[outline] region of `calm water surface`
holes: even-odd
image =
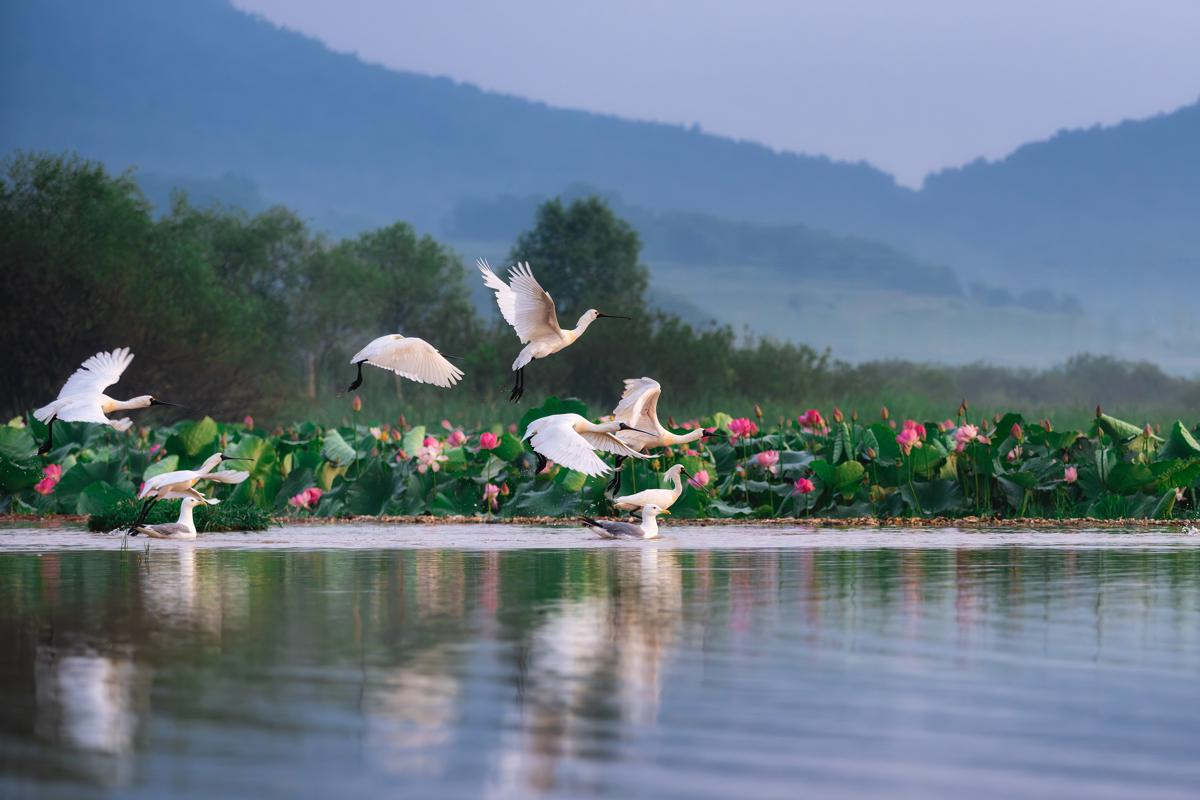
[[[888,532],[674,529],[666,542],[614,546],[572,531],[476,529],[309,529],[120,548],[118,540],[74,531],[0,531],[0,796],[117,797],[214,796],[619,797],[973,796],[1196,797],[1200,790],[1200,540],[1175,534]]]

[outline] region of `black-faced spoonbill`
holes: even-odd
[[[598,450],[636,458],[646,457],[634,451],[614,436],[615,432],[629,428],[623,422],[593,423],[578,414],[567,413],[542,417],[531,421],[522,439],[528,439],[538,457],[538,472],[544,467],[546,458],[589,476],[605,474],[612,468],[593,452]]]
[[[355,391],[363,382],[362,364],[366,363],[391,371],[409,380],[430,384],[443,388],[450,388],[465,374],[442,356],[437,349],[421,338],[392,334],[376,338],[359,351],[350,361],[358,368],[357,376],[346,392]]]

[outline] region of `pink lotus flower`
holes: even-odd
[[[922,444],[920,436],[916,428],[906,426],[902,430],[895,438],[897,443],[902,451],[903,455],[908,456],[913,448],[921,448]]]
[[[939,431],[944,433],[949,431],[953,429],[955,425],[954,421],[950,419],[947,419],[943,421],[938,423],[938,427]]]
[[[962,452],[967,444],[980,438],[978,429],[975,425],[965,424],[958,427],[955,432],[954,436],[956,444],[956,452]]]
[[[776,470],[779,459],[779,455],[777,451],[773,450],[766,450],[755,455],[755,460],[759,466],[767,470],[773,474]]]
[[[356,413],[362,410],[362,401],[360,396],[356,394],[352,401],[352,410]]]
[[[799,478],[793,484],[795,493],[804,494],[812,493],[815,489],[814,483],[809,478]]]
[[[448,444],[452,447],[460,446],[467,441],[466,435],[460,430],[457,429],[452,432],[448,438]]]
[[[739,438],[753,436],[758,432],[758,428],[757,424],[747,418],[738,418],[731,420],[728,424],[728,428],[734,439]]]
[[[909,419],[904,421],[902,428],[904,430],[914,430],[922,442],[927,438],[927,432],[924,425],[913,420]]]
[[[1023,431],[1020,425],[1014,422],[1010,430],[1010,435],[1019,442],[1023,439]]]
[[[306,510],[310,510],[318,504],[324,492],[319,487],[310,487],[289,498],[288,504],[300,509]]]
[[[499,437],[490,432],[484,432],[480,434],[479,441],[479,446],[481,450],[490,450],[496,448],[499,443]]]
[[[497,498],[500,493],[500,487],[490,483],[484,486],[483,496],[484,504],[494,512],[498,507],[498,502]]]
[[[1064,471],[1064,481],[1067,483],[1072,484],[1076,482],[1078,478],[1078,469],[1074,466],[1067,466]]]
[[[810,430],[815,430],[825,427],[825,422],[818,409],[810,409],[801,416],[796,419],[801,427]]]
[[[254,427],[254,420],[252,416],[247,414],[243,420],[243,425],[247,431],[252,431]]]
[[[57,464],[50,464],[43,467],[43,478],[33,488],[39,494],[46,495],[52,493],[56,484],[61,480],[62,472],[62,467]]]
[[[684,456],[699,456],[699,451],[692,449],[689,445],[684,445],[682,451]]]
[[[453,426],[448,419],[443,419],[440,424],[442,428],[448,431],[452,430]]]
[[[441,444],[435,437],[431,436],[426,436],[423,441],[423,446],[427,448],[432,448],[440,450]]]
[[[423,474],[430,469],[435,473],[439,471],[440,467],[440,463],[448,460],[447,456],[441,454],[440,447],[423,446],[417,456],[418,464],[417,468],[419,473]]]
[[[1009,463],[1013,463],[1021,456],[1022,452],[1021,447],[1019,446],[1014,448],[1007,454],[1006,458]]]
[[[149,456],[153,457],[159,453],[163,448],[163,444],[156,443],[151,445],[149,449]]]
[[[518,430],[516,423],[510,423],[507,429],[510,434],[516,434]]]
[[[699,489],[705,486],[707,486],[710,481],[710,476],[707,470],[702,469],[697,471],[688,479],[688,483],[695,488]]]

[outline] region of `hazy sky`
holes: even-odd
[[[774,147],[853,160],[866,159],[914,186],[931,170],[983,157],[998,158],[1025,141],[1047,137],[1060,128],[1114,122],[1177,107],[1200,98],[1200,0],[853,0],[611,0],[589,3],[552,0],[395,2],[390,0],[233,0],[234,5],[323,40],[330,46],[394,68],[441,75],[560,106],[607,112],[634,118],[700,125],[707,131],[764,142]]]

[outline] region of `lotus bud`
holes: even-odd
[[[965,414],[969,409],[969,405],[967,399],[963,398],[960,404],[960,410]]]
[[[859,419],[859,415],[856,409],[853,409],[851,415],[851,421],[856,423]]]
[[[1023,431],[1019,423],[1014,422],[1010,430],[1011,436],[1018,441],[1021,441],[1023,438]]]
[[[762,420],[763,416],[763,412],[761,406],[755,402],[754,407],[754,413],[757,419]]]
[[[669,427],[673,428],[677,428],[679,427],[675,420],[674,420],[673,416],[668,416],[668,423]]]
[[[881,408],[880,416],[884,421],[888,420],[890,415],[889,411],[886,405]]]
[[[997,424],[1001,421],[1002,417],[1000,413],[997,413],[993,415],[993,422]]]
[[[254,420],[251,415],[247,414],[243,420],[243,425],[247,431],[252,431],[254,428]]]
[[[510,490],[506,482],[500,485],[500,496],[507,496],[510,494]]]
[[[362,403],[361,398],[357,393],[352,400],[352,408],[353,412],[357,413],[361,411],[362,407]]]
[[[869,459],[874,459],[877,457],[877,453],[874,448],[867,447],[866,454]]]
[[[1102,410],[1100,405],[1098,404],[1096,407],[1096,417],[1098,417],[1102,416]]]
[[[410,427],[404,414],[400,414],[397,423],[398,428],[405,431],[409,430]]]
[[[1161,434],[1161,423],[1155,423],[1154,428],[1155,433],[1157,434]]]
[[[844,415],[840,408],[835,405],[832,416],[835,422],[840,424],[840,423],[844,422]]]
[[[1152,429],[1149,423],[1146,423],[1143,430],[1143,435],[1148,438],[1152,437],[1154,434]]]
[[[1048,433],[1052,431],[1052,426],[1050,421],[1048,418],[1044,418],[1041,422],[1041,425],[1046,432]]]
[[[223,451],[227,448],[228,444],[228,437],[226,433],[222,433],[219,440],[219,450]]]

